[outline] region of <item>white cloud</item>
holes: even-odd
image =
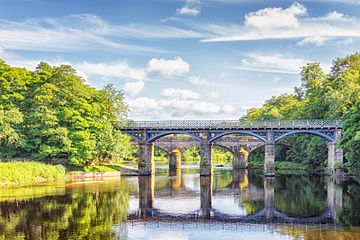
[[[161,98],[157,100],[148,98],[142,98],[130,99],[128,100],[131,111],[129,115],[143,117],[147,116],[153,119],[162,116],[180,118],[200,118],[198,117],[206,118],[213,117],[218,118],[219,115],[227,115],[235,112],[235,108],[232,106],[227,104],[222,106],[212,102],[202,100],[200,94],[191,90],[183,89],[168,88],[162,91]]]
[[[327,14],[327,15],[319,19],[326,20],[332,20],[334,21],[345,20],[348,18],[342,13],[340,13],[336,11],[334,11]]]
[[[208,96],[210,98],[215,99],[213,98],[218,98],[219,96],[219,94],[217,92],[213,91],[211,91]]]
[[[179,15],[188,15],[195,16],[200,14],[200,10],[201,9],[192,7],[186,6],[184,6],[176,10],[176,13]]]
[[[141,98],[132,99],[128,99],[127,101],[129,105],[130,111],[137,112],[143,112],[156,110],[160,107],[159,106],[158,102],[154,99],[145,97],[141,97]]]
[[[198,99],[200,98],[200,94],[196,92],[186,89],[167,88],[163,90],[161,94],[164,98],[165,97],[173,99],[180,99],[184,100],[193,99]]]
[[[305,66],[308,61],[304,59],[298,58],[292,58],[284,56],[280,54],[268,55],[270,54],[261,54],[253,53],[248,55],[248,58],[242,59],[239,69],[247,70],[251,71],[268,72],[283,73],[294,74],[298,74],[300,71],[302,66]]]
[[[306,7],[300,4],[296,3],[287,8],[265,8],[245,15],[245,21],[243,25],[218,25],[214,24],[202,25],[195,25],[192,27],[200,29],[215,37],[206,38],[201,40],[203,42],[239,41],[245,41],[271,39],[290,39],[299,40],[299,45],[310,44],[320,45],[325,43],[330,40],[337,38],[360,37],[360,19],[355,17],[350,17],[335,11],[329,13],[322,17],[313,18],[306,15]]]
[[[111,24],[98,16],[89,14],[78,14],[56,18],[31,18],[20,21],[11,21],[4,19],[0,19],[0,46],[10,50],[47,51],[59,52],[82,51],[88,50],[95,51],[102,51],[106,49],[113,51],[117,50],[133,52],[165,52],[167,51],[159,48],[132,44],[125,43],[124,39],[133,38],[137,39],[152,38],[166,39],[183,38],[200,38],[206,36],[201,33],[189,29],[185,29],[161,24],[154,25],[144,24]]]
[[[225,105],[224,104],[223,108],[222,108],[225,113],[232,113],[236,110],[235,109],[232,105],[227,105],[229,104]]]
[[[147,72],[152,75],[158,75],[171,78],[180,76],[190,71],[190,67],[189,63],[185,62],[181,57],[176,57],[172,60],[169,60],[154,58],[151,59],[148,64]]]
[[[111,35],[110,27],[99,17],[87,14],[82,15],[73,15],[62,18],[28,19],[21,21],[11,21],[0,19],[0,45],[7,49],[14,50],[45,51],[84,51],[85,49],[98,50],[103,50],[105,47],[113,50],[118,49],[129,51],[161,51],[157,49],[116,42],[112,40],[106,35]]]
[[[138,81],[134,82],[126,82],[123,89],[125,94],[130,96],[133,97],[137,95],[143,91],[145,86],[144,81]]]
[[[0,59],[2,59],[12,66],[23,67],[24,67],[30,70],[34,70],[35,68],[39,63],[39,61],[28,59],[22,57],[15,54],[10,51],[5,50],[5,49],[0,46]]]
[[[245,25],[249,27],[253,27],[261,29],[282,28],[290,27],[295,28],[299,26],[299,24],[297,16],[301,16],[306,14],[306,9],[302,4],[295,3],[287,9],[279,8],[267,8],[259,10],[258,11],[249,13],[245,15]]]
[[[306,45],[308,44],[312,45],[312,44],[317,46],[321,46],[325,44],[326,42],[330,40],[330,38],[322,36],[309,36],[298,42],[298,45]]]
[[[187,0],[185,4],[185,5],[180,8],[176,9],[176,14],[179,15],[185,15],[196,16],[200,14],[201,13],[201,9],[199,3],[200,5],[200,1],[192,0]]]
[[[191,76],[189,79],[190,83],[194,85],[201,86],[208,86],[213,85],[210,81],[204,78],[203,78],[196,76]]]
[[[97,63],[90,63],[85,61],[74,65],[76,69],[77,69],[85,73],[88,77],[94,76],[98,76],[108,78],[119,78],[125,80],[129,79],[142,80],[146,78],[146,73],[144,69],[130,67],[128,63],[124,61],[109,62]]]

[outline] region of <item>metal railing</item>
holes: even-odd
[[[329,127],[334,128],[339,127],[343,124],[340,120],[334,119],[301,119],[299,120],[277,120],[255,121],[231,120],[170,120],[148,121],[130,121],[124,124],[121,129],[174,129],[194,129],[199,128],[203,129],[224,128],[303,128],[310,127],[314,128]]]

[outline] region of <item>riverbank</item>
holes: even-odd
[[[50,165],[42,163],[36,162],[26,162],[15,161],[11,162],[3,162],[5,163],[0,162],[0,186],[31,184],[48,181],[52,181],[56,179],[65,177],[65,168],[61,165]]]
[[[137,169],[121,164],[112,164],[96,166],[86,166],[64,165],[53,165],[32,161],[24,161],[0,162],[0,186],[5,186],[34,184],[42,182],[47,182],[59,179],[65,179],[66,175],[72,178],[87,178],[110,177],[121,176],[119,175],[128,176],[138,175]]]

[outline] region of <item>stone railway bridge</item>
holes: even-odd
[[[139,158],[138,167],[140,175],[150,175],[154,173],[154,146],[157,140],[168,135],[179,134],[184,134],[190,136],[197,141],[200,147],[200,175],[205,176],[212,175],[213,171],[211,156],[211,148],[213,144],[221,143],[221,138],[227,135],[231,135],[238,134],[251,136],[259,140],[265,146],[264,167],[265,175],[275,175],[275,169],[274,165],[275,157],[275,143],[286,136],[294,134],[311,134],[319,136],[328,142],[328,168],[329,172],[333,172],[337,163],[343,164],[343,151],[337,145],[341,138],[341,121],[337,120],[321,120],[313,119],[311,120],[295,120],[289,121],[283,120],[246,122],[238,120],[183,120],[161,121],[131,121],[118,129],[129,135],[139,144]],[[249,138],[249,147],[253,138]],[[176,168],[176,162],[170,166]],[[241,147],[240,140],[237,147]]]

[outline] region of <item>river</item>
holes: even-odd
[[[162,168],[157,169],[156,176],[143,177],[131,176],[118,179],[101,179],[94,181],[71,181],[25,187],[7,188],[0,189],[0,239],[173,239],[322,239],[360,239],[360,183],[354,180],[338,183],[324,176],[311,176],[300,174],[279,174],[274,178],[263,178],[261,171],[249,170],[234,171],[230,168],[215,168],[214,177],[200,177],[196,167],[184,166],[182,170],[172,171]]]

